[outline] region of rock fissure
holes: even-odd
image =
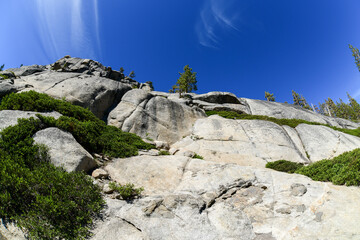
[[[140,232],[142,232],[142,230],[133,223],[130,221],[123,218],[120,218],[121,220],[129,224],[139,231]]]
[[[304,160],[310,161],[307,156],[303,156],[302,152],[295,143],[293,139],[291,137],[287,131],[283,126],[279,125],[283,130],[285,134],[287,139],[289,140],[296,151]],[[303,147],[303,149],[306,153],[306,151],[300,138],[300,136],[299,138],[301,143]],[[295,128],[293,128],[295,131],[297,135],[298,136],[299,136],[297,132]]]

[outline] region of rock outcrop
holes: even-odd
[[[0,98],[9,93],[33,90],[89,108],[95,115],[121,130],[134,133],[153,143],[158,149],[140,151],[138,156],[120,159],[113,159],[94,154],[95,158],[102,158],[101,167],[92,172],[93,181],[102,187],[107,205],[103,213],[103,219],[97,219],[93,233],[92,240],[123,239],[158,239],[205,240],[242,239],[246,240],[315,239],[327,240],[348,239],[360,240],[360,230],[357,225],[360,220],[360,187],[336,186],[330,183],[318,182],[301,175],[283,173],[264,168],[265,163],[282,159],[307,164],[337,156],[343,153],[360,147],[360,138],[320,125],[300,124],[294,128],[262,120],[242,120],[226,119],[216,115],[207,117],[204,111],[232,111],[242,114],[263,115],[276,118],[300,119],[342,128],[352,129],[360,127],[359,124],[343,119],[328,117],[288,104],[240,98],[231,93],[213,92],[202,94],[186,93],[182,99],[176,94],[153,91],[152,83],[141,84],[121,73],[92,60],[67,56],[50,65],[44,66],[32,65],[0,72],[9,79],[0,79]],[[52,164],[63,167],[68,171],[90,171],[97,167],[95,160],[76,140],[71,134],[56,128],[47,128],[36,133],[33,137],[36,143],[44,144],[48,147]],[[141,197],[130,201],[118,200],[109,186],[111,180],[121,184],[132,183],[137,187],[145,187]],[[18,118],[37,117],[35,112],[4,110],[0,112],[0,130],[17,123]],[[0,222],[0,239],[25,239],[23,233],[12,224]],[[62,114],[52,112],[40,114],[57,118]],[[169,156],[157,156],[160,154],[172,154]],[[204,160],[196,159],[200,154]]]
[[[82,171],[87,172],[97,166],[96,162],[93,158],[75,139],[71,134],[63,131],[57,128],[47,128],[37,132],[33,137],[36,144],[43,144],[48,147],[49,151],[50,161],[56,166],[64,168],[67,172],[78,171]]]
[[[263,115],[280,119],[284,118],[291,119],[302,119],[311,122],[315,122],[325,124],[336,127],[343,128],[347,128],[352,129],[360,127],[360,124],[344,119],[325,116],[320,114],[318,114],[295,105],[282,103],[259,100],[249,99],[245,98],[241,98],[247,105],[251,115]]]
[[[119,104],[116,107],[109,115],[108,120],[108,124],[119,128],[125,131],[135,133],[143,138],[147,137],[156,140],[165,141],[171,144],[188,135],[193,124],[197,119],[205,117],[204,113],[201,109],[177,102],[167,98],[166,96],[157,96],[140,89],[135,89],[126,93]]]
[[[245,166],[253,166],[264,167],[267,162],[286,159],[295,162],[306,163],[315,162],[324,159],[329,159],[348,151],[354,150],[360,146],[360,138],[337,131],[325,126],[301,124],[295,128],[287,126],[281,126],[271,122],[260,120],[234,120],[226,119],[215,115],[207,118],[197,120],[194,125],[191,135],[172,145],[172,148],[179,149],[182,151],[192,151],[197,153],[209,160],[219,162],[236,163]]]
[[[202,160],[181,157],[175,158],[171,156],[151,157],[128,159],[117,159],[111,168],[110,175],[124,183],[128,181],[135,182],[138,187],[143,186],[150,189],[143,198],[129,202],[112,199],[107,199],[107,208],[104,214],[104,219],[98,221],[93,239],[221,239],[358,239],[360,232],[356,225],[360,218],[358,202],[360,195],[360,190],[356,187],[335,186],[330,183],[315,182],[306,177],[295,174],[286,174],[267,169],[261,169],[250,167],[244,167],[234,164],[217,164]],[[144,171],[144,163],[148,166],[154,166],[148,171]],[[161,167],[168,159],[170,168]],[[122,180],[116,177],[125,175]]]

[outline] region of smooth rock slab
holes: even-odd
[[[260,169],[252,167],[244,167],[234,164],[219,164],[203,160],[190,159],[183,170],[184,174],[171,178],[167,178],[167,185],[178,185],[174,190],[173,186],[167,191],[163,191],[164,187],[160,185],[152,185],[152,193],[131,202],[112,199],[107,199],[108,207],[105,212],[105,220],[98,222],[96,226],[94,239],[121,239],[120,233],[110,229],[110,226],[119,226],[126,235],[131,231],[141,239],[214,239],[218,240],[227,239],[287,239],[315,239],[326,240],[349,239],[357,240],[360,235],[360,229],[356,226],[360,220],[360,209],[358,205],[360,197],[360,187],[335,186],[330,183],[316,182],[302,175],[281,173],[270,169]],[[137,179],[149,179],[149,172],[144,171],[143,165],[132,164],[132,171],[137,173]],[[149,164],[161,165],[164,160],[157,157],[145,157]],[[152,169],[152,176],[161,176],[164,168]],[[173,159],[171,164],[179,166],[184,162],[180,159]],[[112,233],[108,235],[103,234],[106,230]]]
[[[330,159],[339,155],[345,152],[353,150],[360,147],[360,138],[323,126],[300,124],[296,128],[304,147],[307,152],[309,156],[311,161],[314,162],[324,159]]]
[[[291,119],[302,119],[307,121],[320,123],[341,128],[347,128],[352,129],[360,127],[360,124],[344,119],[325,116],[306,109],[300,107],[295,105],[282,103],[251,99],[241,98],[241,100],[245,101],[249,107],[250,111],[252,115],[265,115],[271,117],[282,119],[284,118]]]
[[[61,130],[57,128],[48,128],[43,130],[39,131],[33,136],[35,143],[40,144],[46,145],[49,149],[49,153],[51,161],[55,166],[63,167],[66,171],[70,172],[75,171],[84,171],[86,172],[96,167],[96,162],[92,157],[75,139],[70,133]]]
[[[305,152],[297,139],[293,140],[286,129],[274,123],[260,120],[231,120],[214,115],[207,118],[197,120],[192,131],[192,135],[181,140],[171,146],[183,151],[190,150],[202,156],[207,160],[218,162],[236,163],[241,165],[250,166],[259,166],[264,167],[267,162],[284,159],[296,162],[306,163],[308,160]]]
[[[189,160],[189,158],[181,156],[149,156],[145,155],[143,156],[139,156],[122,159],[117,159],[107,165],[104,169],[108,172],[111,179],[121,184],[132,183],[136,185],[136,187],[144,187],[144,194],[160,194],[166,192],[173,191],[179,183],[186,165]],[[141,173],[138,173],[140,169]]]

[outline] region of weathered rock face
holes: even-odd
[[[55,118],[56,119],[63,115],[57,112],[45,113],[32,112],[28,111],[8,110],[3,110],[1,111],[0,112],[0,131],[7,127],[16,125],[18,123],[18,119],[22,118],[26,118],[27,119],[32,117],[36,118],[36,114],[40,114],[44,116],[50,116]]]
[[[309,155],[311,161],[317,161],[323,159],[330,159],[339,155],[343,153],[360,147],[360,138],[340,132],[324,126],[309,125],[305,124],[301,124],[296,127],[296,131],[297,131],[305,149]]]
[[[63,167],[66,171],[70,172],[75,171],[84,171],[86,172],[96,167],[96,163],[92,156],[79,144],[71,134],[63,131],[57,128],[48,128],[37,132],[33,137],[36,144],[42,144],[46,145],[49,149],[50,161],[56,166]]]
[[[31,75],[35,73],[41,72],[46,70],[46,66],[34,65],[30,65],[32,66],[23,66],[19,68],[12,68],[8,69],[2,73],[13,73],[15,76],[12,77],[18,77]]]
[[[264,167],[267,162],[285,159],[291,161],[305,163],[313,162],[337,156],[344,152],[358,148],[360,145],[360,138],[339,132],[324,126],[301,124],[294,129],[288,126],[280,126],[271,122],[259,120],[231,120],[216,116],[211,117],[197,120],[194,125],[191,135],[172,145],[172,147],[185,151],[194,151],[209,160],[217,162],[229,162],[247,166],[253,166]]]
[[[200,109],[173,101],[161,96],[155,96],[150,93],[140,89],[135,89],[126,93],[118,105],[109,115],[108,120],[108,124],[121,128],[124,131],[135,133],[144,138],[148,137],[157,140],[173,143],[176,141],[189,134],[191,127],[195,120],[204,117],[205,115]]]
[[[119,102],[124,93],[131,89],[130,85],[115,81],[110,79],[88,75],[82,75],[78,73],[43,72],[45,73],[23,77],[21,80],[34,87],[29,89],[45,93],[53,97],[61,99],[63,98],[68,101],[74,104],[87,108],[94,113],[97,117],[102,118],[108,113],[111,108]]]
[[[307,121],[320,123],[341,128],[347,128],[352,129],[360,127],[360,124],[355,123],[344,119],[338,118],[329,117],[319,114],[313,112],[294,105],[282,103],[259,100],[249,99],[245,98],[241,98],[241,100],[245,101],[249,108],[250,114],[255,115],[265,115],[267,116],[282,119],[280,118],[297,119],[302,119]]]
[[[103,221],[98,221],[93,239],[131,239],[132,235],[140,239],[319,239],[356,239],[360,235],[360,231],[356,224],[360,219],[360,211],[357,200],[360,196],[360,189],[355,187],[335,186],[329,183],[315,182],[304,176],[293,174],[286,174],[267,169],[259,169],[251,167],[244,167],[234,164],[217,164],[202,160],[186,158],[175,158],[170,156],[140,158],[128,160],[120,165],[109,174],[115,178],[127,173],[127,179],[135,180],[138,187],[146,185],[151,191],[147,192],[144,197],[131,203],[119,200],[107,199],[108,207]],[[164,167],[155,167],[150,171],[144,171],[144,161],[149,166],[162,166],[167,159],[171,163],[169,174],[164,174]],[[172,174],[171,169],[175,169],[177,165],[181,174]],[[119,158],[118,162],[125,160]],[[132,170],[128,173],[130,166]]]

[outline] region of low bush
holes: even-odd
[[[266,168],[268,168],[283,172],[289,173],[293,173],[304,166],[302,163],[297,163],[285,160],[277,160],[279,161],[269,162],[266,164]]]
[[[346,185],[348,186],[353,185],[360,186],[360,150],[359,148],[352,151],[344,153],[330,160],[323,160],[319,161],[297,170],[296,173],[302,174],[308,176],[314,180],[321,181],[329,181],[335,184],[340,185]]]
[[[141,195],[141,192],[145,189],[141,188],[136,188],[135,189],[134,184],[128,183],[125,185],[121,185],[114,182],[110,182],[109,185],[110,188],[114,191],[120,194],[121,198],[124,200],[131,200]]]
[[[78,120],[85,121],[85,120],[96,121],[100,121],[92,112],[87,109],[77,106],[65,101],[61,100],[55,99],[45,94],[43,94],[33,91],[27,91],[29,92],[16,93],[12,93],[4,97],[3,98],[0,105],[0,110],[19,110],[26,111],[47,112],[56,111],[64,115],[69,117],[73,117]]]
[[[0,105],[0,110],[13,110],[32,111],[43,112],[56,111],[64,115],[57,120],[51,117],[37,116],[46,127],[56,127],[68,132],[72,133],[76,140],[88,151],[92,153],[98,153],[107,155],[113,157],[130,157],[138,154],[138,149],[150,149],[155,147],[153,145],[143,142],[141,138],[134,134],[123,132],[119,129],[115,127],[107,125],[99,119],[90,111],[79,106],[76,106],[62,100],[57,100],[45,94],[38,93],[34,91],[30,91],[16,94],[12,93],[4,97]]]
[[[159,155],[170,155],[169,151],[164,150],[160,150],[162,151],[159,151]]]
[[[193,158],[198,159],[204,160],[202,159],[204,159],[201,155],[195,154],[193,157]]]
[[[0,135],[0,218],[10,221],[14,221],[17,225],[23,229],[30,239],[83,239],[89,236],[93,217],[99,214],[104,202],[102,199],[101,192],[98,186],[92,184],[92,180],[82,172],[76,172],[68,173],[61,168],[53,166],[49,161],[47,150],[43,146],[35,145],[32,136],[36,131],[40,130],[46,126],[38,119],[31,118],[29,119],[19,119],[18,125],[9,127],[3,130]]]
[[[17,94],[11,94],[4,97],[0,105],[0,110],[18,110],[43,112],[56,111],[64,115],[58,119],[37,115],[38,119],[33,118],[27,119],[18,119],[18,125],[9,127],[0,132],[0,218],[14,222],[25,231],[30,239],[84,239],[90,236],[90,229],[92,225],[94,216],[98,215],[104,203],[99,187],[93,184],[91,178],[81,172],[68,173],[61,168],[53,166],[49,161],[47,150],[43,146],[35,145],[32,137],[37,131],[50,127],[57,127],[65,131],[72,133],[76,140],[90,152],[94,152],[116,157],[126,157],[136,155],[139,149],[149,149],[155,146],[143,142],[141,138],[133,134],[123,132],[116,127],[108,126],[102,121],[97,118],[88,110],[61,100],[54,99],[44,94],[31,91]],[[130,184],[116,188],[125,200],[140,195],[142,189],[136,189]]]
[[[343,185],[352,186],[350,185],[360,186],[360,148],[359,148],[352,151],[344,153],[332,159],[325,159],[311,164],[307,166],[303,166],[302,164],[290,162],[291,161],[281,160],[267,163],[265,167],[280,171],[290,173],[294,173],[301,174],[307,176],[316,181],[324,181],[331,182],[338,185]]]

